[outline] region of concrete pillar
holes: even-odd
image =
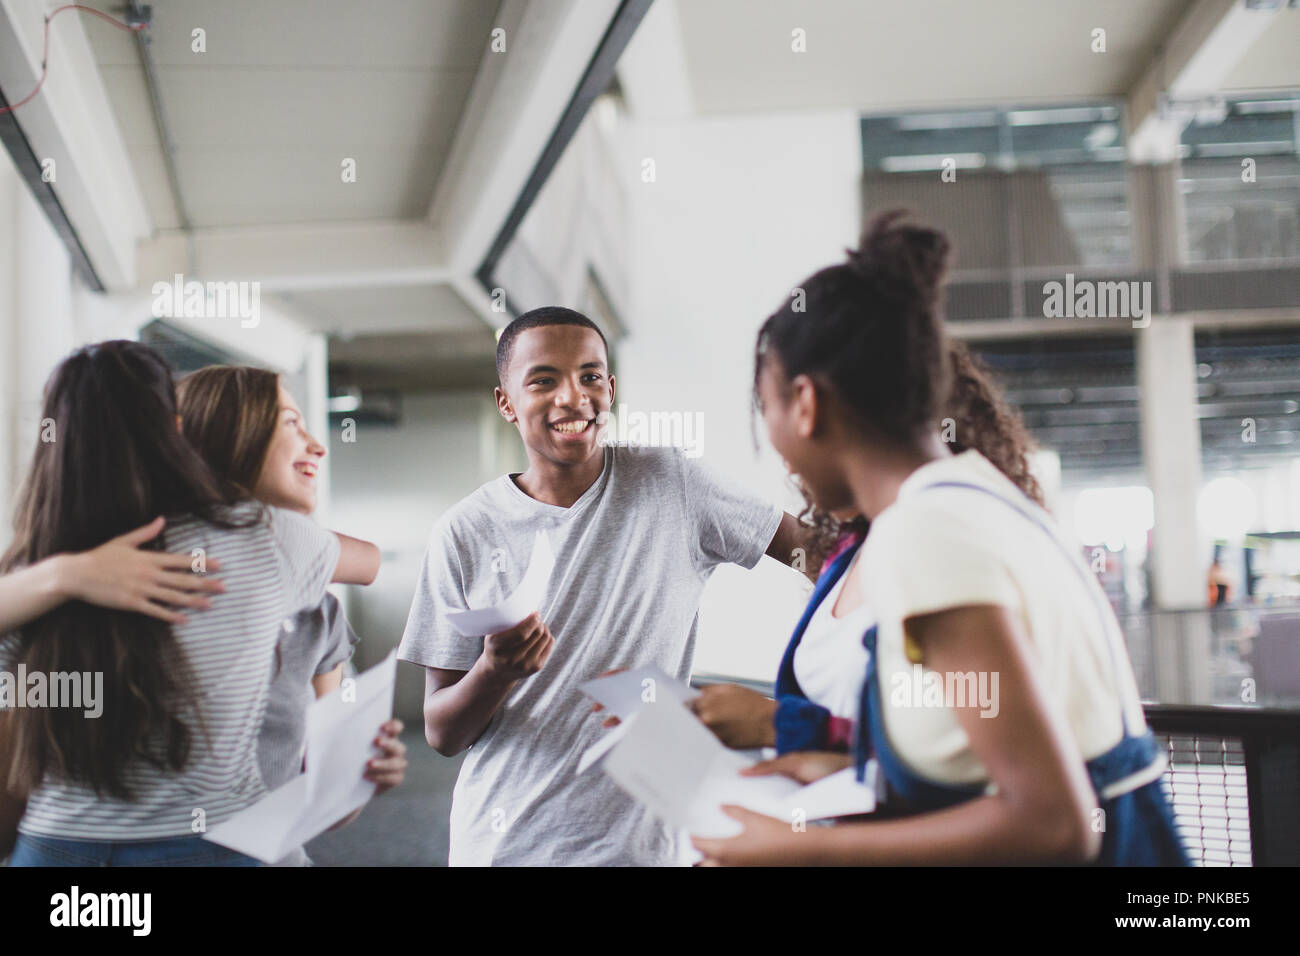
[[[1153,532],[1153,595],[1157,608],[1203,608],[1205,563],[1200,554],[1196,507],[1201,485],[1201,443],[1196,407],[1196,363],[1193,326],[1188,318],[1156,317],[1148,328],[1137,330],[1137,365],[1142,444],[1146,475],[1155,499],[1155,526]]]
[[[1150,553],[1153,613],[1151,635],[1156,697],[1162,703],[1209,704],[1210,683],[1211,628],[1205,609],[1205,577],[1208,564],[1202,549],[1196,507],[1202,483],[1199,423],[1196,413],[1196,365],[1193,324],[1186,318],[1155,317],[1148,328],[1136,330],[1141,434],[1146,477],[1154,497],[1155,520]],[[1168,613],[1195,609],[1195,613]]]
[[[65,248],[6,155],[0,155],[0,274],[0,527],[0,541],[6,545],[10,539],[14,498],[24,478],[39,425],[40,402],[46,377],[75,343],[71,305],[71,270]]]
[[[74,312],[72,299],[73,275],[68,254],[61,240],[24,184],[19,189],[14,227],[18,241],[15,248],[15,312],[17,336],[18,382],[20,397],[33,430],[38,423],[42,393],[47,377],[78,343],[74,327]]]

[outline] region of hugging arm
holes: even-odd
[[[224,590],[219,578],[193,573],[191,555],[148,550],[141,546],[163,531],[164,518],[157,518],[148,524],[111,540],[89,551],[54,555],[31,565],[0,575],[0,633],[20,628],[71,599],[109,608],[137,612],[172,623],[181,623],[185,616],[176,608],[204,608],[207,603],[206,595]],[[209,572],[219,569],[219,562],[210,558],[206,565]]]
[[[340,533],[334,532],[340,543],[340,551],[338,563],[331,579],[332,583],[342,583],[362,585],[370,585],[376,578],[381,564],[381,551],[375,544]]]

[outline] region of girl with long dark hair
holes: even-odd
[[[0,641],[0,669],[52,678],[75,674],[103,682],[99,712],[56,706],[17,707],[0,716],[1,822],[22,816],[10,865],[252,865],[253,860],[200,839],[203,831],[249,805],[265,792],[256,761],[256,739],[265,705],[276,639],[285,616],[319,605],[330,580],[363,582],[374,578],[378,556],[373,546],[324,531],[299,514],[249,501],[229,502],[208,467],[181,434],[171,373],[161,356],[138,342],[110,341],[77,350],[55,370],[45,388],[42,417],[55,423],[55,439],[38,442],[18,505],[13,544],[0,562],[0,574],[36,565],[54,555],[84,552],[164,516],[166,526],[155,546],[188,555],[198,571],[213,557],[221,562],[224,591],[205,596],[210,606],[175,624],[139,611],[68,601],[26,622]]]

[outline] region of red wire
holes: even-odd
[[[41,89],[46,79],[48,71],[50,24],[54,17],[65,10],[76,9],[91,13],[119,28],[132,32],[136,32],[145,29],[146,24],[130,25],[114,18],[94,8],[80,4],[67,4],[57,8],[45,18],[42,69],[41,78],[31,93],[15,104],[5,107],[0,107],[0,114],[12,112],[32,100]]]

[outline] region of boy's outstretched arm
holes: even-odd
[[[453,756],[467,749],[482,735],[496,710],[509,694],[516,682],[540,670],[549,657],[555,640],[538,613],[534,613],[511,629],[485,637],[482,653],[468,672],[426,666],[426,693],[424,707],[426,739],[432,747],[445,756]]]
[[[818,569],[810,567],[806,559],[811,550],[815,537],[815,529],[810,525],[805,524],[791,514],[785,513],[765,553],[786,565],[798,567],[797,560],[802,556],[804,560],[799,570],[812,580],[816,580]]]

